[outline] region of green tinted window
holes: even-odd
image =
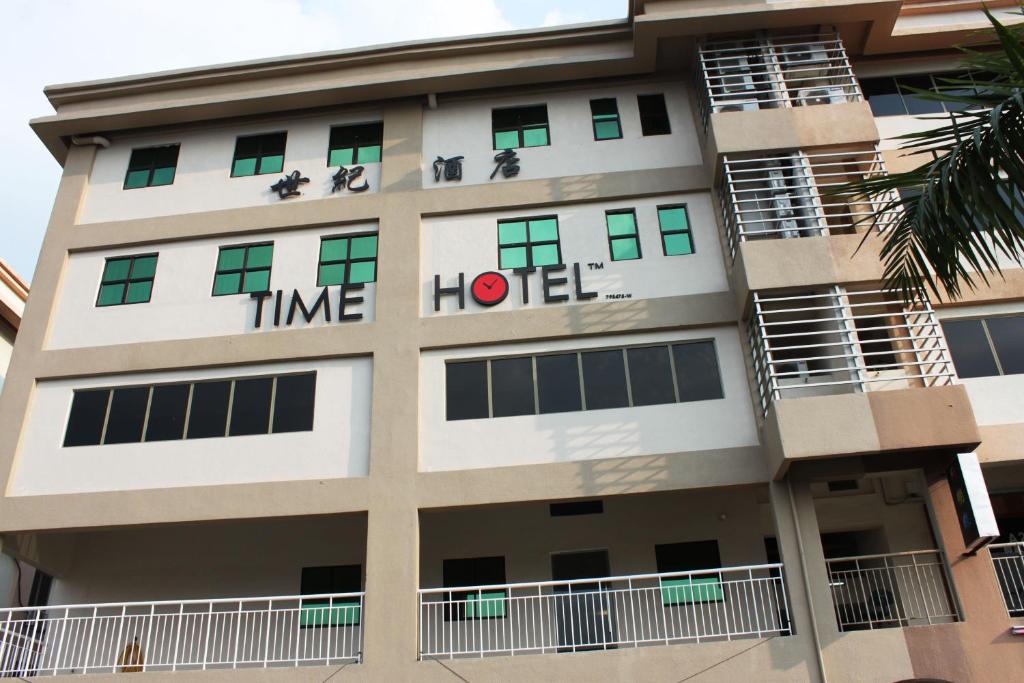
[[[265,291],[269,291],[273,251],[273,244],[222,246],[218,255],[213,291],[213,296],[229,295]]]
[[[631,210],[620,210],[606,213],[606,220],[608,235],[610,256],[613,261],[640,259],[641,255],[635,212]]]
[[[156,270],[157,254],[148,254],[108,259],[105,263],[101,279],[101,284],[97,299],[97,306],[106,306],[148,302],[151,296]]]
[[[692,239],[686,206],[658,207],[659,225],[662,237],[663,251],[666,256],[694,254]]]
[[[532,106],[492,110],[492,129],[493,141],[495,150],[523,147],[545,146],[550,144],[548,118],[546,105]]]
[[[238,137],[232,161],[232,177],[248,176],[262,174],[278,173],[283,170],[286,140],[286,132],[269,134]]]
[[[317,281],[318,286],[370,283],[376,281],[376,269],[378,242],[378,234],[356,234],[339,237],[323,238],[321,242]]]
[[[340,126],[331,128],[328,156],[328,166],[345,166],[353,164],[377,163],[381,161],[383,137],[383,125],[380,121],[375,123]]]
[[[592,115],[592,120],[595,140],[617,139],[623,137],[616,99],[612,98],[605,99],[591,100],[590,104]]]
[[[509,269],[561,264],[560,245],[557,218],[552,216],[533,219],[522,219],[498,222],[499,269]]]
[[[179,150],[179,144],[133,150],[131,156],[123,187],[127,189],[134,189],[152,186],[168,185],[173,183]]]

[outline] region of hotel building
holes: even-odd
[[[943,109],[900,90],[958,70],[957,43],[983,40],[981,2],[928,0],[635,0],[619,21],[287,57],[46,87],[54,112],[31,125],[64,170],[0,404],[1,550],[48,578],[28,606],[0,610],[0,675],[25,677],[134,672],[144,680],[253,681],[647,680],[652,681],[1013,681],[1024,666],[1024,643],[1011,631],[1024,611],[1024,331],[1024,271],[1017,265],[960,301],[902,301],[881,289],[879,205],[833,195],[836,184],[908,167],[890,137],[929,124],[914,117]],[[996,545],[970,525],[993,513],[1000,529]],[[989,2],[1009,21],[1013,3]]]

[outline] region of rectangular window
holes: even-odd
[[[694,250],[687,209],[685,205],[658,207],[658,216],[664,254],[668,256],[693,254]]]
[[[332,127],[330,131],[328,158],[327,166],[346,166],[354,164],[376,163],[381,162],[383,133],[383,122]]]
[[[311,567],[302,568],[300,582],[300,595],[319,596],[356,593],[361,592],[362,582],[362,566],[357,564],[353,565]],[[359,625],[361,618],[361,604],[357,595],[347,599],[326,597],[302,598],[300,628]]]
[[[533,368],[533,359],[529,357],[516,357],[491,361],[491,388],[493,400],[492,411],[494,417],[535,414]]]
[[[448,420],[454,420],[541,414],[642,406],[720,399],[724,397],[715,347],[713,341],[695,341],[672,344],[648,345],[467,361],[455,361],[446,363],[446,403]]]
[[[581,356],[582,362],[584,392],[587,410],[627,407],[629,400],[623,354],[621,350],[616,350],[583,352]]]
[[[671,345],[680,402],[722,399],[724,396],[714,343],[710,341],[699,341]]]
[[[449,588],[468,587],[482,585],[498,585],[506,583],[505,560],[503,556],[443,560],[442,571],[443,586]],[[446,621],[473,619],[505,618],[505,604],[506,592],[501,589],[486,589],[488,590],[454,592],[448,594],[450,610],[445,616]]]
[[[641,122],[642,134],[645,136],[664,135],[672,133],[665,101],[664,94],[638,95],[638,104]]]
[[[173,184],[179,151],[179,144],[132,150],[130,159],[124,182],[123,189],[134,189],[146,187],[168,185]]]
[[[689,542],[656,545],[655,550],[658,573],[687,572],[721,568],[721,563],[717,540]],[[687,605],[708,602],[716,602],[724,600],[720,574],[711,573],[677,578],[666,578],[661,581],[662,604],[666,606]]]
[[[536,356],[539,409],[540,414],[576,411],[582,410],[580,383],[581,374],[578,353]]]
[[[943,102],[925,99],[906,88],[912,88],[937,92],[941,91],[956,95],[970,95],[976,91],[968,85],[960,86],[946,85],[945,80],[955,80],[974,81],[970,72],[952,72],[948,73],[890,76],[886,76],[860,79],[861,89],[875,117],[930,114],[935,113],[961,111],[967,106],[957,102]]]
[[[616,98],[590,100],[594,138],[597,141],[622,138],[622,131]]]
[[[375,232],[322,238],[318,266],[318,276],[317,285],[321,287],[325,286],[374,282],[376,278],[378,236]]]
[[[150,302],[158,257],[157,253],[131,256],[108,258],[105,263],[96,305],[105,306]]]
[[[219,251],[213,290],[214,296],[267,291],[270,289],[270,279],[273,251],[273,243],[237,245],[221,247]]]
[[[535,218],[498,221],[499,269],[512,269],[562,264],[557,216],[548,216]]]
[[[74,393],[64,441],[65,446],[147,442],[304,431],[312,431],[316,373],[310,372],[301,374],[129,387],[78,390]]]
[[[635,212],[634,209],[610,211],[606,212],[606,221],[608,236],[610,257],[614,261],[640,259],[642,255],[638,236]]]
[[[493,149],[497,150],[512,149],[526,147],[545,146],[550,145],[547,108],[545,104],[533,106],[492,110]]]
[[[489,401],[488,370],[486,361],[446,363],[446,410],[447,420],[456,420],[486,418],[490,416]]]
[[[287,133],[276,133],[239,137],[236,141],[236,145],[233,159],[231,177],[237,177],[276,173],[280,173],[283,169]]]
[[[958,376],[964,378],[1019,374],[1024,373],[1024,314],[980,319],[942,321],[942,326]]]
[[[894,78],[890,76],[884,77],[860,79],[862,91],[875,117],[899,115],[906,115],[907,111],[898,86]]]

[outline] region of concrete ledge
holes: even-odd
[[[916,388],[775,400],[770,408],[763,427],[763,440],[770,470],[775,478],[782,478],[795,461],[931,449],[956,449],[973,450],[982,439],[965,388],[959,385],[941,387]]]

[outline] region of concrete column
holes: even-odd
[[[382,190],[389,195],[379,218],[379,270],[376,308],[370,460],[370,484],[366,557],[367,595],[364,641],[364,665],[374,680],[408,680],[417,656],[417,590],[419,583],[419,531],[416,486],[418,467],[418,393],[420,342],[414,325],[407,324],[418,317],[418,297],[420,217],[414,194],[405,191],[420,185],[419,165],[422,130],[422,108],[418,100],[390,105],[384,112],[384,142],[386,162],[383,167]]]
[[[807,483],[774,481],[769,483],[770,503],[776,526],[776,537],[783,565],[792,625],[797,635],[806,642],[808,671],[812,681],[825,681],[823,648],[827,638],[832,639],[837,635],[824,564],[817,519]]]

